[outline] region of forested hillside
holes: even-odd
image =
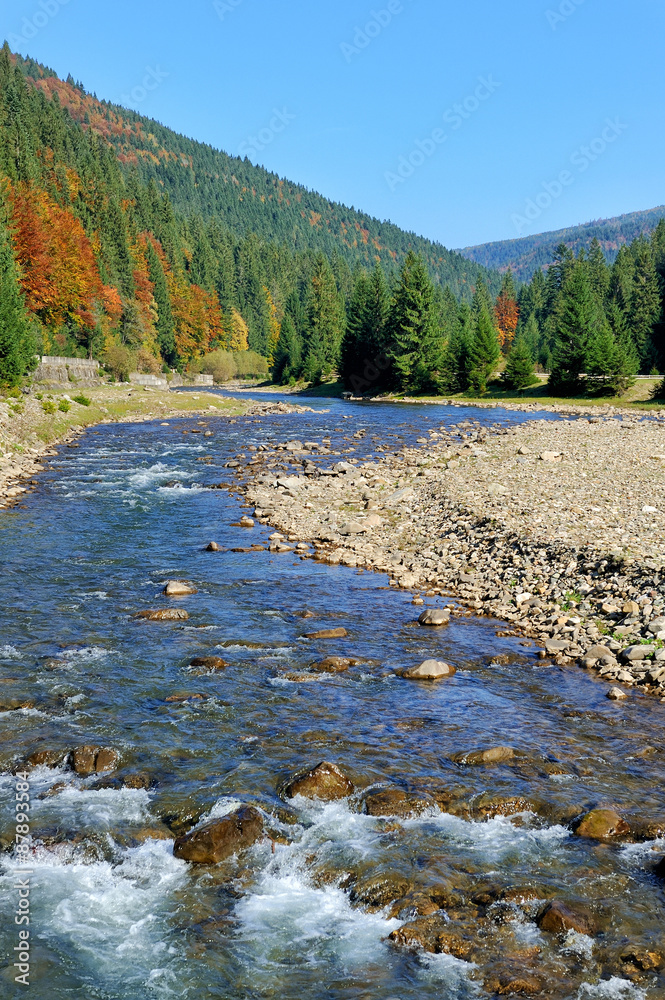
[[[0,319],[0,356],[6,355],[0,379],[11,383],[34,352],[101,357],[119,378],[134,368],[184,367],[212,351],[255,352],[272,363],[285,315],[292,315],[303,368],[313,379],[336,367],[355,270],[382,262],[388,274],[394,273],[410,251],[422,253],[439,293],[448,286],[456,297],[469,302],[481,275],[498,288],[498,276],[439,246],[336,204],[252,165],[185,138],[149,120],[97,100],[71,79],[64,82],[35,62],[13,55],[5,44],[0,58],[0,277],[5,300],[14,302],[14,320]]]
[[[665,205],[650,210],[634,212],[610,219],[598,220],[585,224],[517,239],[484,244],[465,248],[459,251],[464,256],[486,267],[505,271],[509,266],[520,281],[529,281],[536,270],[549,266],[558,245],[564,242],[576,255],[581,248],[589,252],[593,239],[598,240],[608,262],[613,263],[621,246],[625,246],[641,234],[651,234],[665,214]]]

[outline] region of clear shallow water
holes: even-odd
[[[331,438],[360,457],[381,443],[412,441],[426,429],[465,420],[520,422],[524,415],[502,411],[307,400],[317,414],[229,420],[218,417],[97,428],[61,453],[23,506],[1,516],[0,701],[33,699],[32,709],[0,712],[1,836],[12,835],[9,767],[36,749],[101,744],[122,751],[122,774],[147,773],[149,789],[96,788],[97,781],[42,767],[33,776],[33,997],[132,1000],[146,997],[301,998],[320,1000],[491,997],[483,982],[507,955],[544,975],[551,997],[661,998],[665,984],[654,976],[628,983],[618,958],[628,945],[662,949],[663,890],[650,875],[655,844],[607,847],[579,841],[566,828],[569,817],[595,804],[615,805],[641,816],[662,817],[663,766],[662,705],[638,697],[620,705],[605,700],[606,687],[580,671],[541,665],[534,650],[496,636],[497,623],[464,617],[442,632],[415,629],[410,595],[388,591],[387,578],[266,553],[202,552],[211,539],[228,548],[266,541],[270,528],[231,528],[242,510],[235,496],[205,486],[234,481],[225,461],[254,442]],[[597,939],[559,941],[541,933],[523,912],[485,914],[470,904],[451,915],[478,944],[476,962],[397,951],[385,938],[405,920],[352,903],[347,880],[392,871],[422,890],[445,883],[467,900],[482,888],[527,886],[541,894],[590,903],[603,928]],[[276,790],[284,775],[325,758],[344,766],[361,788],[379,782],[449,794],[460,815],[433,810],[416,820],[385,821],[356,813],[354,803],[317,806],[298,800],[286,809]],[[248,801],[265,810],[276,844],[265,843],[214,870],[192,868],[174,858],[163,818],[219,816]],[[183,624],[136,622],[133,613],[169,604],[160,592],[169,578],[191,579],[200,592],[184,602],[191,619]],[[434,688],[407,684],[393,677],[393,668],[433,656],[457,665],[457,677]],[[301,684],[287,678],[323,656],[348,652],[367,661],[345,674]],[[495,745],[510,745],[521,753],[513,766],[459,768],[451,754]],[[517,819],[480,820],[479,807],[497,797],[518,797],[538,809]],[[201,675],[188,667],[196,655],[221,655],[231,664],[223,674]],[[14,908],[14,859],[5,852],[0,867],[0,893]],[[305,631],[339,625],[349,630],[348,640],[304,641]],[[0,936],[0,967],[15,945],[15,930],[6,924]],[[6,968],[0,978],[7,996],[19,995]],[[205,697],[182,703],[165,701],[183,692]],[[365,440],[342,441],[362,426]],[[491,664],[498,654],[509,654],[509,663]]]

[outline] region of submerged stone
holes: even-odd
[[[354,792],[354,786],[351,780],[334,764],[324,761],[312,768],[300,771],[290,779],[284,788],[284,794],[290,798],[300,795],[307,798],[314,798],[326,801],[332,801],[346,798]]]
[[[141,612],[135,615],[135,619],[150,621],[185,621],[189,619],[189,615],[187,611],[179,609],[160,609]]]
[[[557,934],[566,933],[569,929],[588,936],[592,936],[598,931],[593,917],[587,910],[577,906],[573,906],[559,900],[552,900],[543,910],[537,921],[539,928],[543,931]]]
[[[253,807],[244,807],[227,816],[209,823],[202,827],[176,839],[173,852],[175,857],[195,864],[215,864],[253,845],[263,835],[263,819],[259,811]]]
[[[610,809],[594,809],[584,816],[575,829],[578,836],[596,840],[604,841],[624,838],[630,834],[630,828],[627,822],[615,811]]]

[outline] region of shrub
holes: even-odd
[[[237,368],[237,375],[242,378],[257,377],[267,377],[269,372],[268,362],[264,357],[253,351],[238,352],[233,354]]]
[[[74,401],[80,405],[87,407],[91,405],[91,400],[84,395],[81,394],[73,397]]]
[[[215,383],[220,384],[229,381],[235,377],[238,372],[235,357],[231,352],[223,350],[217,350],[207,355],[195,364],[190,366],[190,370],[197,373],[211,374]]]
[[[43,400],[42,405],[43,411],[48,414],[56,414],[56,406],[54,402],[50,400]]]
[[[665,399],[665,377],[663,380],[655,385],[652,394],[652,399],[657,400],[661,400]]]
[[[142,347],[137,353],[136,360],[138,371],[145,374],[152,374],[156,376],[160,375],[162,370],[162,366],[157,358]]]
[[[124,382],[129,381],[129,375],[131,371],[135,370],[135,360],[130,351],[123,347],[118,345],[113,345],[106,350],[102,358],[103,363],[105,368],[116,380]]]
[[[71,408],[71,403],[67,400],[61,400],[58,405],[58,410],[65,413],[69,412]]]

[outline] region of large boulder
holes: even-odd
[[[420,815],[428,809],[434,807],[434,801],[421,795],[407,792],[396,787],[370,789],[363,797],[362,806],[365,814],[376,817],[388,817],[409,818]]]
[[[311,798],[326,801],[333,801],[345,798],[351,795],[355,789],[351,780],[334,764],[324,761],[312,768],[300,771],[290,779],[284,787],[283,791],[287,798],[291,798],[300,795],[306,798]]]
[[[395,930],[389,935],[389,939],[397,946],[413,950],[421,949],[427,952],[438,954],[448,954],[463,961],[473,961],[473,943],[462,936],[463,932],[453,929],[445,915],[436,916],[421,917]]]
[[[578,836],[601,841],[607,841],[624,838],[630,834],[629,824],[617,813],[610,809],[595,809],[587,813],[576,826],[575,831]]]
[[[94,746],[82,746],[74,750],[72,756],[72,768],[77,774],[85,777],[97,773],[102,773],[115,770],[119,762],[120,756],[116,750]]]
[[[343,638],[348,635],[347,630],[341,627],[340,628],[320,630],[312,633],[305,634],[304,638],[312,640],[321,639]]]
[[[453,762],[458,764],[470,766],[481,766],[508,762],[513,760],[515,756],[515,752],[512,748],[506,747],[496,747],[485,750],[481,750],[455,754],[452,758]]]
[[[578,906],[572,906],[560,900],[550,901],[540,915],[537,922],[540,930],[551,933],[562,934],[572,930],[585,935],[593,936],[597,930],[594,919],[586,909]]]
[[[450,609],[427,609],[420,615],[418,621],[421,626],[442,626],[450,623]]]
[[[198,864],[215,864],[253,845],[263,835],[263,819],[259,811],[248,805],[220,819],[214,820],[197,829],[176,839],[173,853],[176,858]]]
[[[191,584],[185,581],[177,580],[169,580],[164,589],[164,594],[172,597],[192,595],[197,593],[196,588]]]
[[[456,672],[456,668],[442,661],[438,661],[430,659],[416,667],[408,668],[399,671],[399,676],[407,680],[424,681],[436,681],[453,676]]]

